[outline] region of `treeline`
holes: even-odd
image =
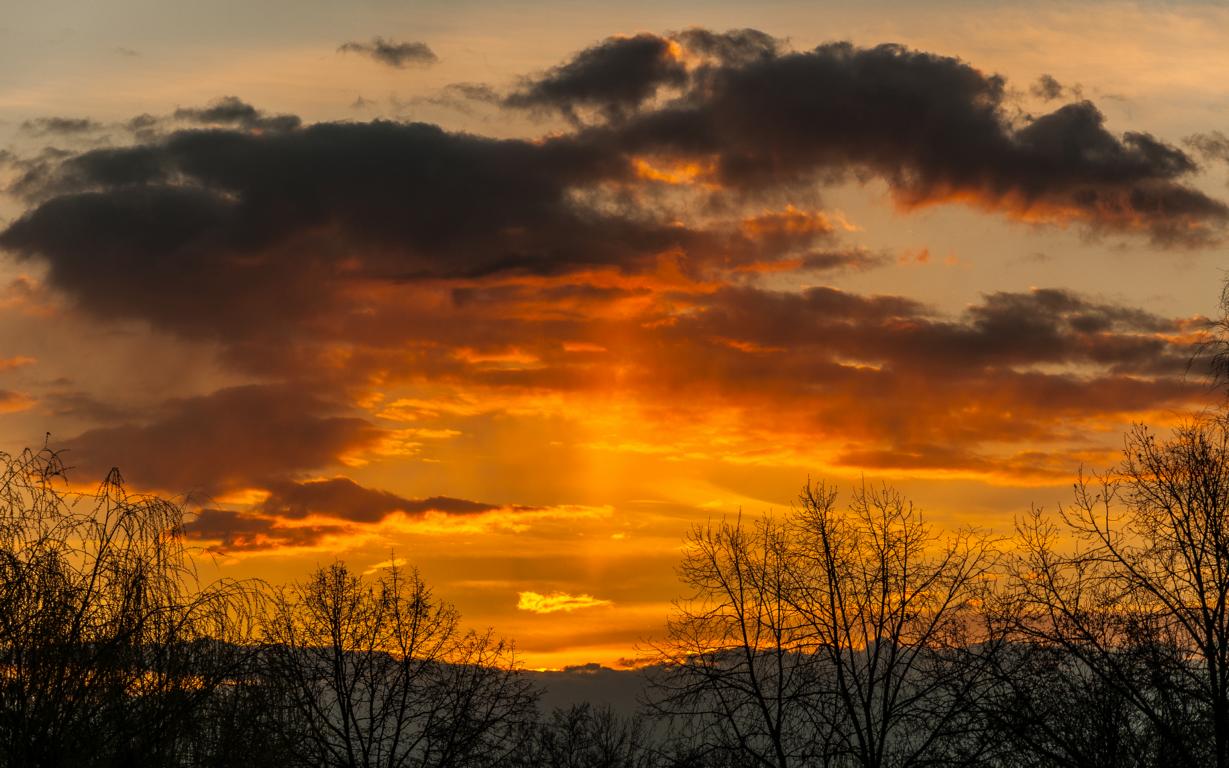
[[[59,457],[49,450],[4,457],[0,465],[0,759],[5,766],[245,766],[643,768],[1000,766],[1004,767],[1229,766],[1229,426],[1214,416],[1180,427],[1163,440],[1141,427],[1128,434],[1121,466],[1077,482],[1071,502],[1049,513],[1035,509],[1018,519],[1014,535],[997,538],[976,529],[939,532],[899,491],[865,484],[842,501],[830,485],[808,485],[790,514],[721,521],[693,529],[679,571],[688,593],[672,614],[637,717],[586,705],[540,713],[539,692],[517,665],[512,647],[489,632],[466,631],[455,608],[436,598],[414,570],[392,566],[367,578],[336,562],[287,587],[228,581],[199,585],[182,538],[183,510],[166,500],[128,494],[116,472],[86,501],[67,492]]]
[[[488,634],[462,631],[457,610],[434,597],[416,573],[392,566],[370,581],[353,574],[340,563],[319,570],[303,582],[276,589],[258,582],[224,581],[200,586],[182,539],[183,511],[165,500],[128,494],[115,471],[86,504],[63,488],[64,469],[54,452],[28,452],[4,460],[0,482],[0,755],[7,766],[449,766],[502,765],[536,727],[535,691],[514,665],[510,646]]]
[[[969,766],[1106,768],[1229,765],[1229,428],[1219,417],[1180,426],[1164,441],[1140,426],[1128,434],[1122,464],[1104,475],[1080,478],[1071,501],[1049,515],[1036,508],[1018,519],[1014,536],[998,539],[973,529],[941,534],[897,490],[863,485],[842,507],[835,490],[822,484],[807,487],[792,515],[723,522],[693,530],[680,573],[693,594],[673,615],[651,703],[653,710],[684,724],[693,742],[739,766]]]

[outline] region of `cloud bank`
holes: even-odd
[[[113,464],[145,486],[210,495],[260,489],[264,499],[239,509],[209,506],[192,526],[193,535],[238,551],[315,544],[394,517],[478,515],[509,508],[442,495],[413,498],[331,476],[357,457],[377,455],[409,422],[424,435],[456,435],[493,412],[540,413],[544,402],[558,402],[564,418],[583,419],[612,398],[631,403],[680,436],[720,416],[755,440],[829,446],[832,465],[889,470],[1056,477],[1069,469],[1074,432],[1099,420],[1127,419],[1196,402],[1203,395],[1187,374],[1202,319],[1171,317],[1062,290],[990,292],[955,316],[900,295],[856,294],[823,283],[842,272],[888,268],[895,258],[850,243],[848,221],[820,203],[822,190],[850,181],[880,181],[899,212],[950,204],[1042,227],[1074,227],[1085,235],[1140,238],[1164,252],[1223,239],[1229,207],[1192,184],[1199,165],[1185,151],[1144,132],[1112,133],[1099,109],[1050,78],[1037,85],[1049,111],[1031,116],[1015,108],[1004,79],[956,58],[900,46],[833,43],[800,52],[757,30],[692,30],[606,39],[504,90],[467,85],[494,107],[555,122],[539,137],[495,138],[406,121],[305,123],[293,115],[269,114],[233,96],[134,124],[133,143],[17,159],[11,187],[26,209],[0,232],[0,246],[22,264],[35,265],[76,311],[103,323],[140,322],[171,336],[217,345],[229,370],[252,383],[159,403],[68,440],[74,463],[99,477]],[[377,40],[341,46],[394,66],[435,61],[426,45]],[[378,400],[383,389],[427,392],[396,407]],[[529,610],[590,599],[536,595]],[[1220,152],[1217,134],[1190,141],[1206,157]],[[5,389],[0,408],[30,407],[32,400]],[[48,119],[31,130],[72,133],[78,126]],[[753,460],[746,446],[728,449],[727,458]]]

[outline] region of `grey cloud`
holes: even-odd
[[[438,57],[427,44],[415,41],[399,42],[377,36],[366,42],[351,41],[344,43],[338,48],[339,52],[364,54],[383,64],[401,69],[409,64],[418,64],[429,65],[438,62]]]

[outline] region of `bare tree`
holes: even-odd
[[[988,539],[967,530],[941,539],[900,494],[888,488],[856,490],[847,510],[837,510],[835,491],[822,485],[804,488],[796,514],[784,521],[763,517],[748,527],[742,520],[698,529],[691,535],[680,575],[696,594],[678,607],[660,652],[664,663],[654,699],[658,710],[694,719],[708,731],[713,748],[734,749],[756,764],[778,768],[797,765],[921,766],[942,759],[949,764],[976,763],[983,755],[973,703],[989,680],[989,658],[1003,636],[986,621],[982,610],[997,552]]]
[[[1107,683],[1077,657],[1061,647],[1018,639],[1007,644],[996,656],[993,689],[980,700],[979,709],[986,729],[997,744],[992,756],[994,765],[1012,768],[1147,768],[1164,764],[1154,730],[1116,686]]]
[[[1030,641],[1062,648],[1130,703],[1135,715],[1145,719],[1159,740],[1156,759],[1170,765],[1229,767],[1229,432],[1223,419],[1211,418],[1180,425],[1166,441],[1141,426],[1127,436],[1124,458],[1116,471],[1077,482],[1073,503],[1060,508],[1057,521],[1036,511],[1020,524],[1023,547],[1015,582],[1021,603],[1029,609],[1019,624],[1019,633]]]
[[[793,602],[816,650],[831,670],[836,719],[830,726],[840,739],[841,752],[855,764],[869,768],[928,765],[940,760],[946,764],[979,763],[983,754],[973,702],[989,681],[989,660],[1001,642],[1001,632],[986,622],[983,610],[998,554],[989,538],[966,529],[941,538],[899,492],[885,486],[856,488],[846,511],[836,508],[836,490],[820,484],[805,488],[793,529]]]
[[[812,640],[794,607],[792,557],[786,526],[769,516],[748,523],[741,519],[695,528],[689,537],[679,576],[693,594],[676,604],[665,642],[655,648],[661,663],[654,671],[651,704],[656,713],[676,719],[684,737],[693,740],[702,755],[733,755],[743,764],[780,768],[825,763],[830,748],[827,682],[814,654]]]
[[[56,454],[48,450],[0,456],[0,749],[11,766],[174,764],[200,705],[229,680],[251,623],[246,585],[224,582],[200,588],[181,539],[182,509],[163,499],[129,494],[114,469],[93,498],[75,495],[63,484],[64,467]]]
[[[437,601],[415,571],[404,572],[394,564],[371,583],[350,573],[342,562],[317,570],[310,579],[281,593],[267,630],[272,674],[290,691],[291,716],[302,728],[298,758],[302,764],[369,768],[411,766],[466,766],[493,759],[513,747],[519,723],[533,710],[534,692],[515,669],[511,647],[490,635],[460,631],[458,613],[451,605]]]
[[[653,768],[667,765],[658,755],[645,723],[639,718],[620,716],[608,705],[598,706],[583,703],[552,711],[549,716],[534,725],[532,735],[508,764],[508,768]]]

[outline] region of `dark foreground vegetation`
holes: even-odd
[[[882,486],[857,487],[845,502],[825,484],[808,485],[791,514],[725,521],[694,529],[679,573],[688,590],[659,645],[639,717],[586,705],[540,713],[536,686],[516,666],[512,647],[491,634],[463,630],[456,609],[436,599],[414,571],[391,567],[371,579],[357,576],[337,562],[286,588],[230,581],[199,585],[182,541],[183,511],[165,500],[128,494],[115,472],[89,500],[68,493],[56,454],[32,451],[0,461],[0,764],[7,766],[383,766],[641,767],[932,766],[1074,767],[1229,766],[1229,426],[1216,415],[1187,424],[1161,440],[1142,427],[1129,434],[1121,466],[1077,483],[1069,505],[1022,515],[1013,536],[997,539],[976,530],[937,532],[900,493]]]

